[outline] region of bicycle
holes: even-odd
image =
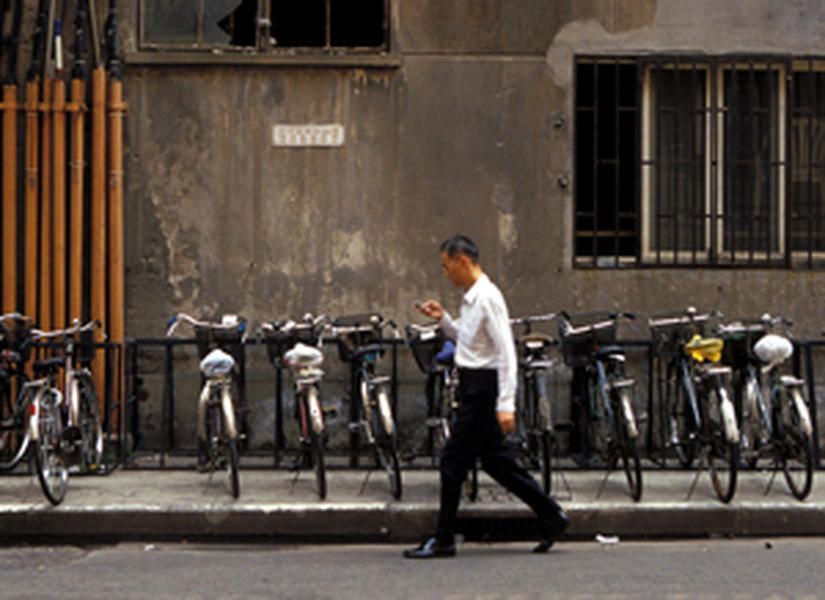
[[[284,365],[290,370],[293,382],[299,431],[300,453],[305,462],[315,472],[318,495],[322,499],[326,499],[327,489],[325,470],[324,449],[326,434],[324,411],[320,398],[320,383],[324,374],[321,368],[324,356],[320,348],[323,341],[323,333],[326,317],[306,315],[299,321],[292,321],[265,323],[260,327],[265,339],[270,360],[277,369]]]
[[[533,324],[554,321],[558,316],[554,313],[511,319],[511,324],[515,327],[522,327],[524,331],[522,335],[515,337],[518,350],[522,395],[518,413],[518,420],[520,447],[529,464],[529,468],[541,471],[544,493],[550,494],[552,486],[552,463],[554,450],[556,443],[554,422],[548,387],[549,370],[553,367],[555,362],[548,354],[556,342],[549,335],[533,331]]]
[[[238,498],[240,493],[239,462],[239,444],[241,437],[236,420],[235,383],[236,359],[231,354],[237,353],[245,338],[246,326],[243,320],[234,315],[225,315],[220,323],[197,320],[189,315],[180,313],[168,321],[167,337],[171,336],[182,321],[193,327],[200,357],[200,369],[205,380],[199,396],[197,416],[198,458],[198,470],[212,474],[218,469],[225,469],[230,491],[233,498]]]
[[[33,461],[40,486],[49,502],[58,506],[63,500],[67,491],[69,474],[63,440],[64,422],[62,407],[64,400],[63,395],[56,385],[57,377],[62,361],[61,357],[35,361],[32,367],[37,379],[28,380],[23,368],[29,357],[33,342],[43,338],[44,333],[31,327],[31,319],[15,313],[0,316],[0,331],[4,347],[0,356],[0,378],[3,382],[2,407],[2,420],[0,424],[0,436],[4,458],[9,457],[0,464],[0,470],[12,470],[27,456]],[[19,386],[17,394],[13,396],[10,382],[13,378]],[[14,322],[14,330],[9,329],[8,322]]]
[[[718,338],[703,338],[704,324],[719,313],[699,314],[694,307],[688,307],[684,312],[674,315],[659,315],[650,318],[648,322],[656,352],[667,360],[664,394],[659,408],[664,412],[662,423],[665,435],[683,467],[690,467],[695,457],[701,453],[705,461],[714,490],[722,502],[729,503],[735,495],[739,456],[739,431],[733,403],[728,391],[732,368],[719,364],[725,342]],[[688,495],[691,495],[696,483],[695,478]]]
[[[774,472],[766,491],[770,489],[777,471],[781,468],[792,494],[801,501],[809,495],[813,484],[814,462],[813,423],[804,394],[805,381],[792,375],[783,374],[780,368],[793,354],[793,345],[789,338],[776,332],[781,327],[789,328],[793,324],[789,319],[765,314],[759,320],[743,321],[719,325],[717,331],[725,339],[726,361],[736,372],[742,389],[741,450],[742,457],[751,468],[756,467],[759,459],[766,456],[773,458]]]
[[[570,367],[583,367],[586,374],[585,412],[588,424],[588,438],[608,468],[600,490],[599,495],[612,471],[620,460],[626,477],[631,498],[638,502],[642,495],[642,473],[637,439],[639,435],[632,396],[635,380],[625,374],[626,355],[623,348],[615,344],[618,323],[621,318],[634,319],[631,313],[596,312],[571,315],[562,311],[559,315],[559,333],[561,348],[565,363]]]
[[[437,324],[423,326],[410,323],[406,328],[406,340],[412,351],[414,359],[420,370],[427,375],[426,391],[427,403],[428,452],[431,456],[435,467],[437,458],[450,436],[460,405],[458,394],[458,370],[454,364],[455,344],[444,336]],[[465,482],[465,491],[469,500],[474,501],[478,498],[478,465],[474,463]]]
[[[357,398],[352,398],[352,418],[349,426],[351,433],[363,432],[367,444],[373,451],[377,467],[386,471],[392,496],[398,500],[402,495],[402,481],[398,453],[397,429],[387,388],[391,380],[389,376],[378,373],[376,369],[377,363],[385,351],[382,342],[383,331],[389,327],[395,338],[399,337],[395,323],[377,314],[362,314],[341,317],[334,320],[329,330],[331,335],[337,337],[340,360],[349,364]]]

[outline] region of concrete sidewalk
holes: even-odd
[[[402,501],[391,499],[383,473],[374,471],[329,470],[327,500],[317,500],[312,471],[296,474],[285,470],[241,470],[241,498],[232,500],[222,474],[213,477],[190,470],[118,470],[106,476],[72,476],[64,504],[53,508],[45,499],[34,475],[17,474],[0,476],[0,539],[7,541],[159,539],[192,539],[215,538],[294,542],[325,541],[415,541],[433,530],[437,513],[438,473],[429,469],[403,471],[404,493]],[[565,471],[567,490],[559,478],[554,479],[555,495],[574,520],[567,534],[575,538],[591,538],[598,533],[632,537],[656,537],[825,534],[825,483],[817,472],[812,494],[804,503],[792,498],[780,473],[768,495],[764,494],[771,472],[741,472],[737,495],[729,506],[717,501],[706,473],[702,473],[691,496],[687,496],[694,478],[694,472],[651,470],[643,472],[644,496],[638,504],[628,497],[623,473],[613,472],[599,496],[604,474],[600,471]],[[460,526],[469,538],[518,539],[532,537],[533,524],[529,510],[482,474],[479,499],[475,502],[462,501]]]

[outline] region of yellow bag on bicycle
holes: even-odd
[[[722,351],[725,342],[719,338],[703,338],[700,334],[695,334],[684,346],[685,352],[694,360],[701,363],[707,361],[715,363],[721,361]]]

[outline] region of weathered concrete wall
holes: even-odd
[[[582,270],[572,268],[573,178],[573,60],[576,53],[768,53],[825,55],[825,6],[818,0],[584,0],[549,2],[542,0],[405,0],[393,3],[392,44],[398,67],[126,65],[126,94],[129,100],[127,174],[127,332],[130,337],[161,336],[167,316],[182,310],[205,316],[236,311],[255,321],[314,311],[334,314],[378,310],[404,323],[417,318],[409,305],[413,299],[436,295],[455,308],[459,296],[440,276],[436,247],[445,236],[464,231],[480,243],[484,266],[505,291],[515,315],[537,311],[618,308],[648,313],[695,304],[738,316],[778,311],[795,318],[800,336],[817,336],[825,321],[825,304],[816,300],[825,280],[822,271],[699,269]],[[327,149],[273,148],[270,137],[275,123],[340,123],[347,129],[345,146]],[[135,51],[134,11],[123,27],[128,51]],[[647,335],[643,321],[626,329],[631,338]],[[420,405],[406,408],[420,417]]]

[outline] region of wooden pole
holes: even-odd
[[[40,272],[39,307],[37,321],[40,328],[45,329],[52,328],[52,230],[52,189],[51,182],[52,170],[51,166],[52,150],[52,117],[51,113],[53,80],[47,77],[42,83],[42,101],[41,106],[42,116],[41,139],[41,165],[40,170],[41,182],[40,189],[41,193],[40,204]]]
[[[123,101],[122,90],[122,81],[113,77],[109,79],[109,126],[108,130],[109,148],[109,264],[109,333],[111,341],[122,346],[125,340],[125,304],[123,218],[124,209],[123,202],[123,119],[126,107]],[[115,365],[113,371],[115,375],[113,389],[117,398],[121,398],[122,369]]]
[[[106,318],[106,205],[106,181],[105,110],[106,74],[102,65],[94,69],[92,76],[92,138],[91,161],[91,263],[90,267],[91,285],[91,318],[104,323],[104,327],[108,328],[108,322]],[[92,370],[99,398],[104,399],[105,366],[105,352],[96,352]],[[102,341],[101,333],[96,329],[95,340]]]
[[[2,214],[3,218],[2,233],[2,312],[14,312],[17,308],[17,164],[17,85],[4,85],[2,106],[3,118],[2,193]]]
[[[25,313],[33,318],[37,313],[37,283],[39,262],[38,257],[38,236],[39,208],[38,204],[39,186],[39,130],[38,105],[40,81],[38,76],[26,84],[25,159],[25,239],[24,243],[25,255],[25,262],[24,307]]]
[[[53,191],[52,195],[53,205],[53,291],[53,327],[60,329],[66,327],[66,249],[67,245],[66,234],[66,112],[66,84],[59,76],[53,83],[53,101],[52,105],[53,115],[53,143]]]
[[[76,319],[83,319],[83,269],[84,163],[85,86],[85,81],[78,79],[71,79],[71,102],[68,108],[71,114],[70,200],[71,211],[69,265],[69,321]]]

